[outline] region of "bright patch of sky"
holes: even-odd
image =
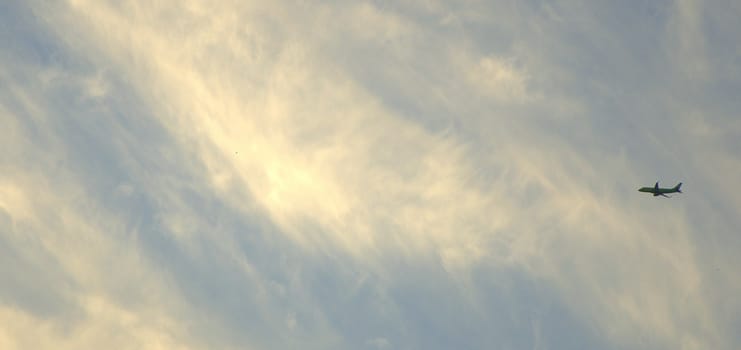
[[[103,1],[75,0],[52,2],[10,1],[0,5],[0,319],[0,349],[229,349],[741,349],[741,234],[741,193],[732,190],[741,177],[741,47],[741,4],[694,0],[641,2],[541,1]],[[657,181],[668,187],[682,181],[684,193],[667,200],[635,191]]]

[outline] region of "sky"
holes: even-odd
[[[741,2],[718,0],[632,1],[244,0],[202,1],[10,0],[0,4],[0,349],[741,349],[741,193],[735,189],[741,176]],[[682,181],[684,193],[661,199],[636,191],[657,181],[668,187]]]

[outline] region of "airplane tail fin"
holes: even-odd
[[[675,190],[679,193],[682,193],[681,188],[682,184],[681,182],[675,186],[674,189]]]

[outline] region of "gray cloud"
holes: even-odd
[[[693,1],[630,6],[571,1],[509,5],[480,2],[222,2],[207,6],[197,2],[119,3],[74,1],[51,4],[6,5],[0,66],[0,116],[8,134],[0,142],[0,216],[2,252],[0,321],[14,326],[0,332],[2,348],[394,348],[523,348],[546,349],[601,348],[738,348],[737,255],[741,242],[735,234],[741,197],[725,189],[739,175],[737,104],[733,91],[739,81],[733,15],[740,9]],[[634,189],[658,179],[665,183],[685,181],[685,195],[668,201],[641,197]]]

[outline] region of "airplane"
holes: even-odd
[[[655,187],[643,187],[638,190],[640,192],[645,192],[652,193],[654,197],[657,196],[661,196],[671,198],[665,194],[672,193],[682,193],[681,188],[682,183],[681,182],[672,188],[659,188],[659,182],[656,182]]]

